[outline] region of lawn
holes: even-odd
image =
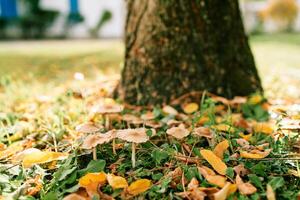
[[[190,102],[189,98],[183,98],[167,106],[141,110],[141,108],[122,104],[119,100],[109,98],[118,79],[123,60],[123,43],[119,40],[106,41],[96,40],[5,42],[0,42],[0,200],[7,199],[33,200],[37,199],[54,200],[69,196],[64,200],[75,199],[157,199],[189,199],[195,195],[204,197],[207,195],[216,199],[264,199],[266,196],[279,199],[296,199],[300,196],[298,189],[300,185],[299,150],[300,146],[299,131],[300,108],[291,97],[299,101],[300,39],[295,35],[252,36],[251,45],[267,96],[273,98],[288,99],[276,105],[259,94],[255,94],[246,98],[241,97],[230,100],[212,96],[204,92],[200,102]]]
[[[67,80],[72,80],[74,72],[80,72],[84,74],[87,79],[92,80],[102,75],[119,73],[122,66],[123,56],[123,44],[121,40],[85,40],[65,41],[30,41],[0,42],[0,72],[2,79],[9,77],[14,80],[25,80],[26,82],[38,81],[42,80],[44,84],[63,83]],[[251,46],[257,65],[261,77],[268,96],[278,95],[278,97],[291,96],[296,98],[300,96],[299,91],[295,86],[300,83],[300,38],[298,34],[275,34],[273,35],[256,35],[250,37]]]

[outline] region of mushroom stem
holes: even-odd
[[[112,144],[113,154],[116,155],[116,150],[115,145],[116,147],[115,142],[115,138],[113,138]]]
[[[136,164],[136,160],[135,156],[136,152],[136,145],[133,141],[132,146],[132,167],[135,168]]]
[[[93,148],[93,160],[97,160],[97,146]]]
[[[108,114],[105,114],[105,127],[108,131],[110,127],[110,123]]]

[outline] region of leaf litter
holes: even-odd
[[[100,83],[83,85],[80,89],[72,85],[61,88],[51,96],[42,95],[34,98],[16,100],[2,108],[0,115],[0,199],[66,199],[190,199],[194,200],[209,199],[221,200],[230,199],[299,199],[300,178],[300,141],[299,137],[300,125],[300,105],[292,102],[267,101],[261,94],[254,94],[248,97],[236,97],[230,100],[207,93],[202,93],[201,103],[190,99],[188,94],[163,107],[144,108],[126,105],[110,96],[116,83],[106,80]]]

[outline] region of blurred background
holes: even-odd
[[[118,74],[122,66],[124,25],[126,16],[125,0],[5,0],[0,0],[0,87],[13,81],[22,81],[23,85],[42,80],[44,84],[60,84],[72,79],[76,78],[75,74],[80,75],[81,79],[88,79],[92,80],[102,75],[113,74]],[[278,97],[286,95],[299,98],[300,94],[298,86],[300,82],[300,0],[240,0],[240,5],[246,31],[249,35],[250,43],[263,83],[268,95],[276,93]]]

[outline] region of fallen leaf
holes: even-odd
[[[262,102],[263,98],[261,95],[257,94],[252,96],[248,99],[248,103],[252,105],[254,105],[258,104]]]
[[[214,154],[220,158],[223,159],[224,152],[228,149],[229,145],[229,144],[228,140],[225,140],[217,144],[213,151]]]
[[[212,196],[214,196],[214,200],[226,200],[227,197],[229,192],[231,183],[227,182],[223,188],[219,191]]]
[[[192,133],[193,134],[198,136],[203,137],[210,139],[213,137],[212,131],[207,127],[198,127],[194,129]]]
[[[271,188],[271,184],[270,186],[268,183],[266,192],[267,200],[276,200],[276,196],[274,191],[272,187]]]
[[[247,141],[249,141],[253,135],[252,133],[250,134],[245,134],[242,132],[238,134],[240,135],[239,136]]]
[[[240,176],[238,174],[236,177],[236,182],[239,192],[243,195],[250,195],[256,192],[258,190],[250,183],[244,183]]]
[[[195,178],[193,177],[191,181],[190,182],[187,187],[189,191],[190,190],[195,189],[199,187],[199,181]]]
[[[273,125],[270,124],[266,122],[259,122],[261,123],[256,123],[253,128],[256,133],[261,133],[268,134],[268,135],[272,134],[274,130]]]
[[[217,156],[210,150],[200,150],[200,153],[205,160],[212,166],[214,170],[216,170],[219,174],[224,175],[226,174],[227,167],[225,163]]]
[[[99,172],[101,173],[89,173],[85,175],[79,179],[79,186],[84,188],[89,191],[96,192],[97,190],[99,185],[101,185],[105,183],[107,179],[106,178],[106,174],[103,172]]]
[[[44,152],[40,151],[42,152],[33,152],[24,156],[23,161],[22,163],[24,168],[29,168],[34,165],[36,164],[40,164],[47,163],[52,161],[66,159],[68,155],[67,153],[55,152]]]
[[[150,188],[152,184],[150,180],[146,179],[142,179],[138,180],[130,184],[131,185],[127,188],[127,192],[132,195],[135,196],[140,194],[146,191]]]
[[[190,114],[195,112],[199,109],[199,105],[196,103],[189,103],[183,106],[183,110],[186,114]]]
[[[234,127],[230,126],[226,124],[217,124],[219,125],[215,125],[211,126],[212,128],[222,132],[228,132],[233,133],[234,131]]]
[[[236,184],[231,184],[229,188],[227,196],[228,196],[236,192],[237,190],[238,189]]]
[[[240,151],[240,155],[242,158],[255,159],[261,159],[266,157],[270,154],[271,150],[272,149],[267,149],[269,150],[266,150],[263,152],[257,150],[255,151],[252,150],[252,152]]]
[[[124,188],[128,187],[128,183],[127,183],[126,179],[120,176],[116,176],[112,174],[107,174],[107,179],[110,186],[114,189]]]
[[[227,178],[223,176],[217,175],[216,175],[214,171],[207,167],[203,166],[202,167],[198,167],[199,172],[200,172],[209,183],[212,184],[216,185],[221,188],[226,184],[226,180]]]

